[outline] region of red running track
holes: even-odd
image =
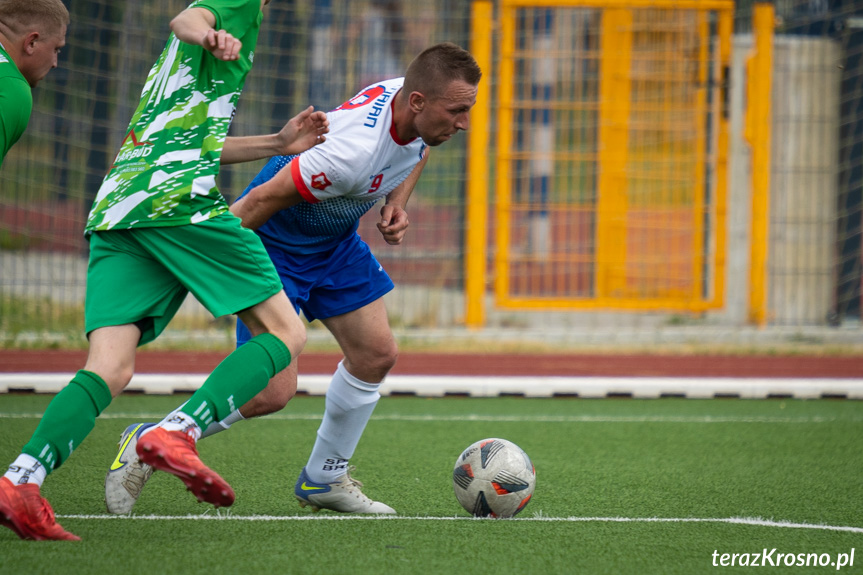
[[[592,354],[468,354],[402,353],[392,373],[403,375],[569,376],[730,377],[835,378],[863,378],[863,357],[846,356],[670,355]],[[73,373],[84,366],[87,351],[27,350],[2,350],[0,354],[0,373]],[[137,356],[136,373],[209,373],[225,357],[226,353],[209,352],[140,351]],[[303,353],[298,364],[302,374],[328,374],[333,372],[341,356],[333,353]]]

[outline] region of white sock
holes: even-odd
[[[160,422],[145,429],[141,432],[140,436],[144,435],[158,427],[162,426],[162,424],[181,412],[187,403],[186,401],[177,408],[171,412]]]
[[[200,434],[200,440],[230,428],[232,424],[245,419],[242,415],[239,410],[235,410],[228,415],[224,420],[212,423],[204,430]],[[186,404],[186,402],[172,412],[158,425],[167,429],[173,429],[168,422],[172,420],[176,417],[184,417],[182,411]],[[144,431],[142,435],[153,429],[153,426]],[[189,416],[184,414],[187,418]]]
[[[4,476],[10,480],[14,485],[33,483],[41,487],[47,475],[47,469],[35,458],[29,455],[21,453],[13,464],[9,466]]]
[[[176,409],[165,417],[161,422],[142,433],[142,436],[157,427],[163,428],[169,431],[179,431],[191,435],[196,442],[201,438],[202,432],[200,428],[192,417],[183,411],[184,405]]]
[[[226,430],[230,428],[232,424],[245,419],[238,409],[229,414],[226,418],[220,421],[211,423],[203,432],[201,436],[202,439]]]
[[[325,413],[317,434],[317,438],[306,467],[307,474],[312,481],[319,483],[331,483],[346,473],[349,461],[380,397],[378,390],[381,383],[366,383],[351,375],[340,362],[326,393]]]

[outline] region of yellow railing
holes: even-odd
[[[601,19],[599,89],[598,162],[599,166],[596,205],[596,262],[595,299],[619,298],[625,297],[626,291],[628,186],[628,171],[627,166],[630,144],[630,129],[632,77],[630,73],[633,41],[633,12],[627,8],[604,9]]]
[[[728,127],[724,93],[730,58],[733,4],[730,0],[553,0],[549,1],[501,0],[496,21],[485,1],[474,7],[474,50],[486,59],[480,27],[497,23],[496,116],[494,210],[494,294],[497,307],[524,309],[615,309],[699,311],[722,306],[724,283]],[[479,120],[487,115],[482,94],[475,109],[470,143],[469,190],[472,206],[468,206],[466,324],[482,326],[486,278],[487,188],[483,188],[488,129]]]
[[[479,86],[471,121],[474,127],[469,133],[468,152],[468,203],[466,209],[467,227],[466,231],[465,282],[466,304],[465,324],[476,327],[484,325],[485,319],[483,302],[486,289],[486,259],[488,235],[488,184],[489,172],[488,153],[489,149],[490,99],[492,76],[492,37],[490,24],[493,20],[493,6],[491,1],[483,0],[472,3],[470,50],[479,64],[484,76]]]
[[[753,6],[753,26],[754,40],[753,53],[747,61],[747,109],[744,136],[751,147],[752,215],[751,219],[749,321],[762,328],[767,322],[767,264],[768,248],[770,185],[771,110],[770,106],[774,24],[775,18],[773,5],[762,1]]]

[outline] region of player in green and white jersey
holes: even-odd
[[[150,71],[124,140],[95,200],[86,228],[88,232],[132,228],[174,226],[205,221],[228,211],[228,206],[216,187],[215,179],[219,171],[222,149],[245,78],[252,66],[261,17],[260,0],[243,2],[210,2],[202,0],[194,4],[193,10],[203,12],[206,7],[218,8],[210,13],[216,18],[218,27],[233,31],[234,40],[221,49],[225,59],[203,56],[206,48],[181,42],[179,30],[172,36],[160,57]]]
[[[0,480],[0,522],[25,539],[78,539],[56,523],[50,506],[38,491],[47,474],[67,460],[94,427],[96,418],[129,383],[134,369],[136,348],[157,338],[190,292],[216,316],[237,313],[255,336],[227,357],[186,404],[139,438],[136,451],[143,462],[179,477],[198,499],[219,506],[231,506],[235,497],[230,485],[198,459],[195,445],[203,429],[231,413],[266,387],[270,378],[286,367],[305,345],[305,329],[285,294],[277,274],[256,233],[241,226],[214,184],[220,164],[300,152],[323,140],[328,127],[325,114],[308,109],[292,119],[279,134],[238,140],[226,136],[246,76],[251,67],[265,0],[198,0],[171,21],[172,35],[149,76],[121,148],[96,197],[86,229],[90,242],[85,318],[89,347],[88,361],[47,408],[33,436]]]
[[[33,105],[31,89],[55,67],[60,49],[65,45],[66,30],[69,23],[69,12],[60,0],[0,0],[0,168],[8,151],[19,139],[28,125]]]

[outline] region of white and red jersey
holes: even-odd
[[[425,145],[419,137],[409,141],[399,141],[393,120],[393,102],[403,83],[404,78],[396,78],[369,86],[353,98],[327,114],[330,125],[326,141],[296,156],[273,158],[245,191],[259,185],[287,166],[294,182],[305,202],[277,213],[258,231],[266,243],[274,243],[285,250],[308,252],[321,251],[340,241],[356,230],[360,217],[407,178],[425,153]]]
[[[363,202],[375,200],[388,194],[406,178],[421,158],[424,146],[419,138],[409,141],[399,141],[393,121],[393,103],[396,93],[402,88],[404,78],[396,78],[368,87],[352,99],[328,114],[330,129],[326,142],[303,153],[291,162],[291,174],[297,188],[306,200],[312,203],[337,197],[354,197]]]

